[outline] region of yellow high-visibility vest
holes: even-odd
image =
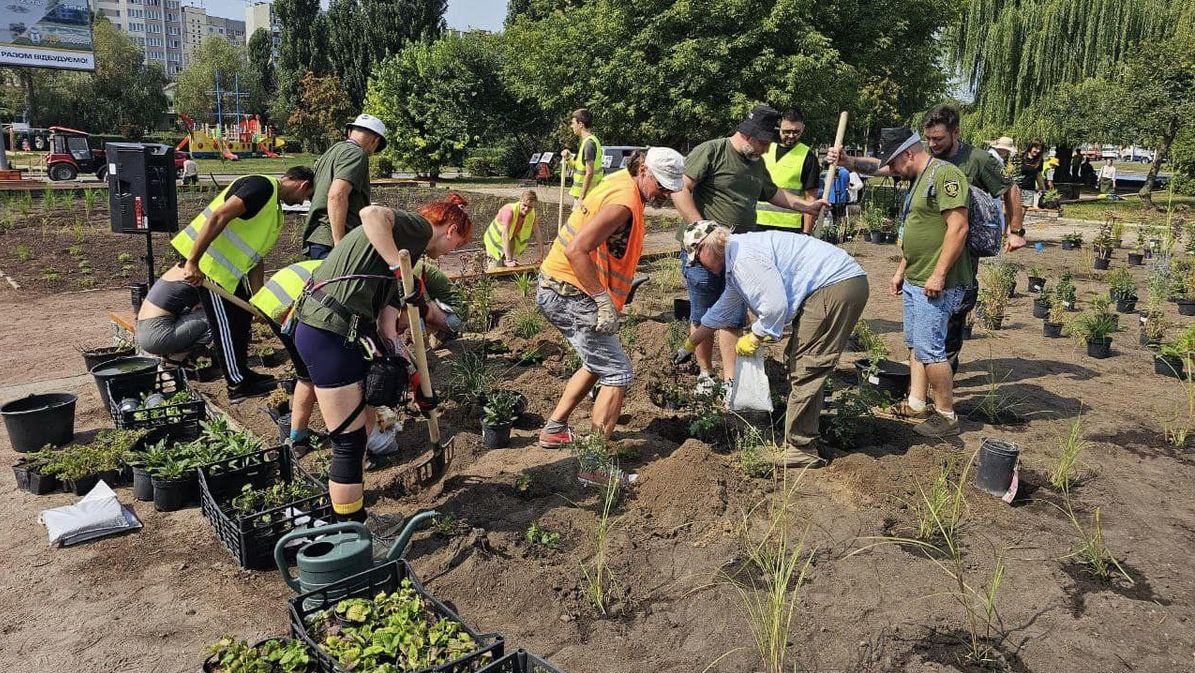
[[[777,161],[777,144],[773,143],[763,157],[767,169],[773,181],[779,188],[791,190],[803,194],[802,172],[810,147],[802,143],[798,144]],[[778,207],[760,200],[757,204],[757,224],[773,227],[789,228],[798,231],[803,230],[803,214],[795,211]]]
[[[279,324],[283,323],[289,310],[300,295],[314,272],[321,264],[323,260],[306,260],[286,267],[278,271],[267,280],[261,289],[256,292],[249,302]]]
[[[536,215],[536,210],[533,208],[527,212],[520,224],[519,217],[522,210],[521,201],[509,204],[512,212],[511,227],[518,227],[509,233],[512,243],[512,251],[516,256],[520,254],[526,249],[535,225]],[[484,239],[489,258],[501,261],[503,257],[502,234],[502,226],[496,216],[487,229]]]
[[[595,148],[594,165],[589,187],[591,193],[604,178],[603,153],[603,147],[597,136],[590,133],[580,144],[577,152],[573,157],[571,163],[573,170],[573,183],[569,194],[575,198],[581,196],[581,189],[584,182],[585,166],[583,159],[584,147],[586,143],[592,142]]]
[[[269,181],[274,189],[271,197],[255,216],[247,220],[234,218],[210,245],[200,260],[199,267],[206,276],[226,291],[234,293],[244,276],[260,262],[276,243],[284,221],[284,216],[279,199],[279,179],[262,175]],[[215,211],[225,202],[231,183],[183,230],[172,239],[172,245],[184,258],[189,257],[202,227]]]

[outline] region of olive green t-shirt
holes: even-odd
[[[413,269],[416,276],[422,275],[424,282],[424,295],[429,300],[439,300],[450,306],[456,306],[457,296],[455,287],[446,274],[428,260],[421,260]]]
[[[333,245],[332,232],[327,210],[329,189],[337,178],[352,183],[352,189],[349,195],[346,222],[346,233],[360,226],[360,210],[370,204],[369,162],[365,151],[355,143],[345,140],[335,144],[316,161],[314,191],[304,233],[304,253],[308,248],[308,244],[314,243],[329,246]]]
[[[907,262],[905,275],[908,282],[922,286],[933,273],[940,256],[947,227],[944,212],[958,208],[966,209],[969,196],[969,186],[966,177],[959,168],[947,162],[933,159],[913,183],[909,210],[905,220],[901,242],[902,251]],[[945,288],[967,287],[973,277],[971,256],[964,250],[947,274]],[[934,184],[927,196],[927,182],[933,172]]]
[[[1012,177],[1005,174],[999,161],[988,152],[979,150],[970,145],[960,141],[957,154],[949,161],[960,169],[970,184],[978,187],[989,193],[993,197],[1001,197],[1013,184]]]
[[[368,239],[364,228],[358,227],[347,233],[312,275],[312,284],[317,286],[332,279],[355,275],[374,276],[381,278],[355,278],[330,282],[320,288],[321,292],[337,301],[362,319],[361,326],[367,326],[376,320],[385,306],[393,302],[399,295],[399,285],[385,260],[378,254]],[[393,238],[397,248],[409,250],[413,265],[421,257],[432,234],[431,225],[417,213],[394,210]],[[348,325],[330,309],[311,298],[305,298],[296,315],[300,322],[348,337]]]
[[[733,148],[728,137],[703,142],[691,151],[685,160],[685,175],[695,183],[693,194],[696,206],[702,217],[732,227],[735,233],[746,233],[760,230],[756,223],[756,204],[760,201],[770,201],[778,190],[762,160],[749,161]],[[682,223],[678,237],[683,239],[683,232],[688,223]]]

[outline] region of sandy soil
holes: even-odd
[[[1161,440],[1161,421],[1186,394],[1180,382],[1152,374],[1151,352],[1137,345],[1136,327],[1115,336],[1113,359],[1093,360],[1067,340],[1046,340],[1031,313],[1031,294],[1013,299],[1005,329],[968,341],[956,383],[964,410],[988,387],[992,368],[1019,402],[1023,422],[997,426],[965,419],[963,436],[949,443],[927,444],[898,422],[869,420],[858,445],[837,451],[830,466],[801,478],[789,522],[793,535],[806,531],[813,560],[790,627],[788,657],[805,671],[969,671],[957,662],[964,613],[941,592],[947,587],[932,561],[896,545],[866,548],[869,536],[907,533],[914,522],[907,506],[944,458],[965,462],[986,436],[1009,440],[1023,447],[1022,496],[1012,508],[970,487],[962,537],[969,572],[982,582],[999,556],[1008,569],[997,600],[1006,670],[1039,672],[1186,671],[1195,668],[1195,585],[1188,560],[1195,539],[1194,456]],[[512,356],[491,356],[505,372],[503,385],[525,393],[530,407],[508,450],[482,450],[476,410],[446,403],[442,426],[455,438],[456,456],[442,482],[416,493],[403,491],[400,465],[367,476],[370,510],[397,515],[434,507],[444,516],[442,525],[419,534],[406,555],[437,597],[451,601],[475,627],[503,632],[510,642],[538,652],[572,673],[635,671],[762,671],[739,594],[726,576],[742,577],[745,520],[758,535],[761,503],[774,502],[784,483],[742,475],[721,432],[710,443],[689,437],[687,412],[659,409],[648,400],[648,386],[677,377],[666,362],[671,297],[677,294],[660,265],[648,290],[630,309],[642,320],[624,335],[638,369],[616,438],[640,480],[619,506],[608,549],[614,586],[607,616],[599,614],[584,597],[581,564],[592,559],[600,496],[576,482],[576,461],[568,453],[535,447],[534,433],[564,384],[565,357],[556,349],[541,367],[514,367]],[[0,599],[9,607],[0,618],[0,665],[11,671],[197,671],[203,646],[227,632],[251,639],[286,631],[285,587],[274,573],[238,571],[196,509],[164,515],[138,503],[144,531],[65,550],[47,548],[36,511],[75,500],[68,495],[36,497],[16,491],[11,473],[0,474],[0,520],[7,522]],[[103,309],[127,302],[124,291],[77,294],[0,291],[0,386],[83,374],[76,348],[106,337]],[[1089,449],[1082,459],[1086,478],[1074,493],[1081,518],[1101,508],[1107,541],[1135,582],[1099,585],[1067,560],[1077,540],[1045,478],[1058,459],[1059,443],[1082,404]],[[899,305],[883,294],[883,283],[894,267],[895,248],[860,244],[855,251],[872,276],[872,298],[865,315],[894,351],[900,345]],[[1077,271],[1081,302],[1102,287],[1089,278],[1082,256],[1051,247],[1016,254],[1016,263],[1041,265],[1052,280],[1067,266]],[[484,338],[504,340],[516,353],[529,342],[560,344],[551,327],[527,341],[510,335],[515,312],[532,304],[504,283],[499,293],[500,321]],[[79,431],[107,425],[90,381],[69,388],[80,394]],[[480,348],[483,335],[469,334],[438,352],[432,380],[442,381],[449,363],[464,349]],[[262,434],[275,432],[257,400],[231,406],[232,415]],[[524,533],[532,522],[562,535],[556,550],[528,544]],[[411,455],[426,445],[423,425],[409,422],[400,439]],[[854,370],[844,361],[835,379],[849,384]],[[0,460],[16,460],[5,438],[0,438]],[[573,422],[583,428],[589,411],[585,404]],[[218,402],[220,385],[206,386]]]

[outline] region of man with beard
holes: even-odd
[[[923,120],[923,135],[932,157],[952,163],[961,170],[969,184],[981,188],[1002,203],[1006,226],[1005,252],[1010,252],[1026,246],[1024,223],[1025,211],[1021,203],[1020,190],[1012,178],[1004,173],[1002,164],[990,154],[961,141],[959,113],[953,106],[941,104],[928,111]],[[979,268],[978,260],[972,256],[970,263],[972,278],[959,307],[950,318],[946,338],[946,350],[952,369],[957,370],[959,354],[963,344],[963,333],[967,317],[976,305],[978,294],[978,283],[975,277]],[[838,160],[843,167],[873,175],[894,175],[889,165],[880,170],[878,159],[842,155],[833,147],[826,156],[828,161]]]
[[[682,240],[688,224],[702,220],[711,220],[731,228],[733,234],[760,231],[756,209],[759,202],[817,216],[828,203],[824,200],[806,200],[800,192],[777,188],[761,158],[771,145],[779,141],[780,113],[766,105],[759,105],[742,121],[733,136],[706,141],[692,150],[685,160],[684,188],[671,196],[682,220],[677,240]],[[697,328],[706,312],[722,295],[725,285],[724,278],[701,267],[689,265],[686,252],[681,251],[681,263],[689,294],[691,331]],[[736,345],[746,321],[745,305],[727,328],[718,330],[718,341],[723,371],[723,391],[728,391],[735,369]],[[694,352],[700,368],[697,389],[699,393],[713,392],[717,385],[712,370],[713,339],[703,341]]]

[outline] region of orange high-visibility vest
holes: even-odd
[[[562,227],[540,269],[541,273],[553,279],[582,287],[565,252],[567,246],[604,206],[621,204],[632,212],[632,222],[626,251],[621,259],[610,255],[605,242],[588,254],[595,264],[599,280],[609,293],[616,308],[621,311],[627,299],[642,251],[645,234],[644,205],[637,186],[628,171],[622,170],[604,179],[597,189],[591,191]]]

